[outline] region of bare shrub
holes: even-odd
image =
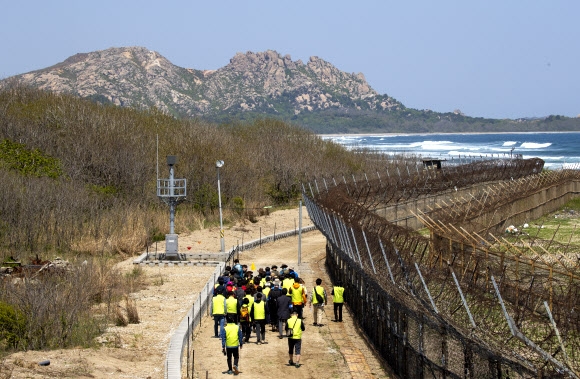
[[[30,275],[19,281],[3,281],[0,287],[0,300],[10,305],[23,316],[25,324],[24,332],[19,341],[18,349],[39,349],[67,347],[73,345],[91,345],[94,337],[102,332],[107,321],[106,317],[95,317],[95,306],[97,302],[109,299],[120,298],[121,290],[118,286],[122,282],[117,279],[114,272],[106,269],[107,264],[100,265],[91,260],[78,264],[74,264],[64,268],[55,268],[44,270],[41,275]]]
[[[140,321],[135,301],[128,296],[125,297],[125,298],[127,317],[128,323],[133,324],[138,324]]]
[[[159,145],[159,156],[178,154],[177,177],[188,178],[187,201],[179,207],[179,216],[176,220],[176,232],[181,234],[219,222],[215,161],[222,158],[226,164],[220,169],[222,206],[226,224],[246,215],[254,221],[258,211],[266,205],[296,204],[302,189],[301,183],[316,177],[339,178],[346,175],[384,171],[388,161],[385,157],[365,151],[352,152],[337,144],[320,138],[309,131],[274,119],[260,119],[245,123],[232,123],[218,126],[201,120],[178,120],[154,110],[142,111],[127,108],[105,107],[67,95],[60,95],[24,87],[13,86],[0,91],[0,141],[17,142],[28,151],[36,151],[59,168],[59,176],[32,176],[0,163],[0,181],[3,185],[0,198],[0,221],[3,237],[0,241],[0,255],[12,254],[19,256],[42,251],[74,256],[79,254],[128,256],[143,250],[162,234],[168,233],[167,208],[156,196],[156,135],[163,136]],[[167,177],[167,168],[161,166],[160,177]],[[31,162],[16,162],[25,167]]]
[[[120,305],[115,308],[114,322],[115,321],[115,326],[120,326],[124,327],[128,325],[129,323],[127,318],[126,318],[122,307]]]

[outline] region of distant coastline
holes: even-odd
[[[348,134],[331,134],[319,135],[324,140],[332,141],[348,148],[363,149],[390,154],[413,154],[425,157],[437,157],[447,159],[463,157],[482,157],[509,156],[515,154],[524,158],[539,158],[545,160],[545,167],[570,167],[570,165],[580,165],[580,131],[532,131],[530,132],[469,132],[435,133],[370,133]]]
[[[438,132],[436,133],[432,132],[410,133],[394,133],[390,132],[378,133],[343,133],[321,134],[317,133],[316,135],[322,137],[330,137],[328,138],[347,136],[360,137],[383,136],[419,136],[423,135],[427,136],[432,135],[482,135],[505,134],[552,134],[575,133],[580,133],[580,131],[533,131],[529,132],[517,131],[511,132]]]

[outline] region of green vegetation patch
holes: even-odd
[[[569,201],[557,211],[543,216],[528,223],[528,227],[521,227],[517,235],[512,235],[505,233],[504,238],[509,241],[517,244],[518,240],[526,239],[535,240],[543,240],[548,242],[542,244],[542,246],[551,252],[562,252],[562,246],[567,246],[564,250],[577,251],[576,247],[571,247],[580,245],[580,198],[576,198]]]
[[[37,149],[28,149],[25,144],[15,142],[5,139],[0,144],[0,164],[12,170],[15,170],[24,175],[29,175],[37,177],[42,177],[57,178],[62,176],[63,172],[61,168],[60,161],[45,154]]]
[[[0,344],[4,346],[4,348],[17,348],[21,341],[25,332],[26,321],[24,315],[9,304],[0,301]]]

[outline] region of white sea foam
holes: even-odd
[[[577,162],[580,162],[580,157],[570,156],[545,156],[529,154],[524,154],[523,157],[524,159],[539,158],[547,162],[552,161]]]
[[[456,145],[453,142],[449,141],[424,141],[420,143],[420,145],[422,150],[448,150],[452,145]]]
[[[539,143],[525,142],[520,145],[520,148],[525,149],[539,149],[546,148],[552,145],[553,144],[549,142],[547,143]]]
[[[442,135],[427,134],[399,135],[394,134],[372,135],[334,135],[333,138],[323,136],[323,138],[333,140],[349,149],[366,148],[388,154],[411,154],[424,157],[439,157],[443,159],[471,157],[505,158],[512,155],[520,157],[523,153],[523,158],[532,158],[540,156],[545,162],[546,167],[560,168],[564,164],[580,164],[580,157],[575,147],[580,134],[552,134],[547,138],[553,142],[546,142],[546,137],[535,139],[532,133],[514,133],[513,137],[505,134],[496,136],[492,134],[488,138],[484,138],[479,134],[472,136],[468,134]],[[550,156],[556,152],[559,156]],[[437,141],[440,137],[444,141]]]

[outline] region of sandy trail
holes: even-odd
[[[213,272],[213,267],[142,267],[149,284],[147,288],[130,295],[136,301],[141,323],[125,327],[110,327],[99,339],[99,348],[81,348],[20,352],[5,357],[0,364],[0,378],[78,378],[82,377],[101,378],[163,378],[164,359],[170,337]],[[344,324],[331,322],[333,308],[330,303],[321,328],[312,326],[312,309],[305,308],[306,330],[304,334],[302,368],[286,367],[288,359],[286,339],[280,340],[271,332],[266,333],[267,345],[256,345],[254,334],[241,353],[240,368],[243,376],[255,378],[269,378],[283,371],[297,378],[389,378],[371,351],[357,333],[347,311]],[[297,261],[298,238],[290,237],[241,253],[240,262],[259,267],[285,263],[296,268],[310,292],[317,277],[323,278],[323,285],[330,294],[331,285],[324,271],[325,239],[318,231],[303,233],[301,265]],[[294,229],[298,226],[298,208],[273,213],[259,218],[257,223],[248,222],[229,226],[225,231],[226,248],[268,235]],[[195,375],[201,378],[220,378],[228,367],[218,339],[213,339],[213,320],[207,317],[202,320],[202,327],[197,329],[192,347],[195,351]],[[197,231],[187,236],[180,235],[179,244],[181,250],[190,245],[193,251],[220,251],[219,227]],[[133,269],[133,257],[116,265],[121,270]],[[303,227],[313,224],[303,210]],[[48,359],[52,362],[49,366],[38,366],[39,362]],[[159,243],[156,248],[163,252],[163,243]]]

